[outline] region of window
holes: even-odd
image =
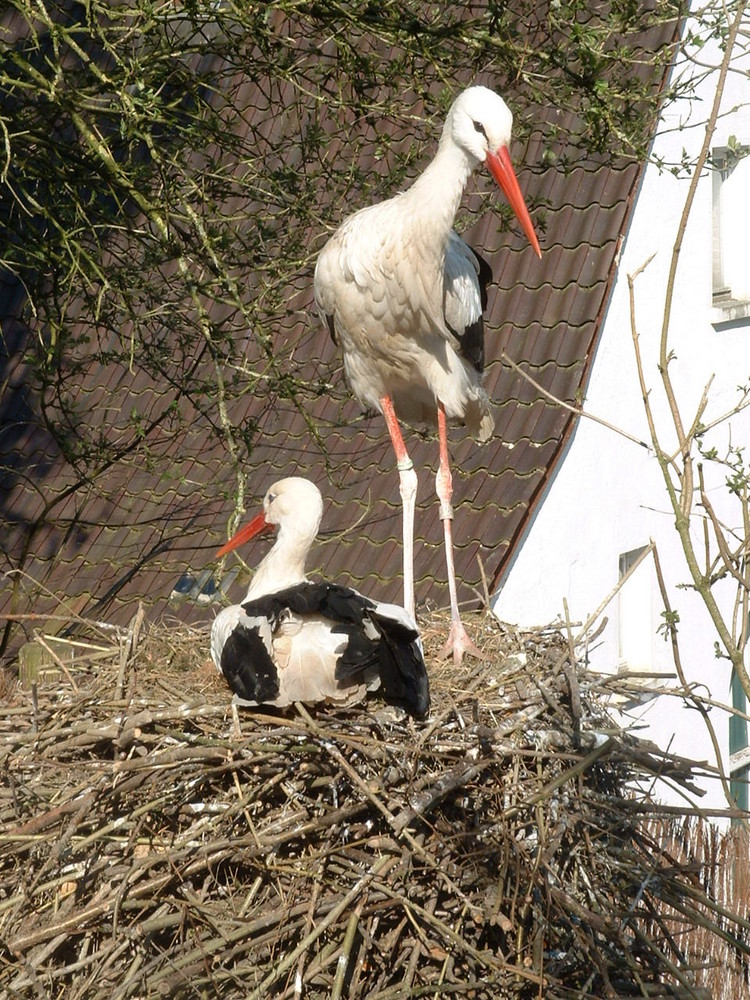
[[[189,601],[201,604],[220,602],[223,595],[238,574],[239,567],[233,566],[218,583],[214,577],[211,569],[205,569],[195,575],[189,570],[183,573],[175,585],[170,595],[170,601],[174,603]]]
[[[620,672],[633,671],[648,672],[653,670],[652,582],[652,562],[646,558],[633,572],[631,577],[622,585],[618,595],[618,638],[619,668]],[[648,547],[642,546],[621,554],[619,558],[619,575],[620,581],[634,567]]]
[[[713,239],[713,303],[716,314],[714,322],[725,322],[750,316],[750,255],[748,251],[748,235],[750,229],[750,147],[731,138],[729,146],[715,148],[712,155],[713,173],[713,198],[712,217]]]

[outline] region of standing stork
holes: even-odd
[[[452,229],[468,177],[484,162],[505,194],[536,254],[542,253],[509,156],[512,116],[503,99],[486,87],[474,86],[461,93],[448,112],[435,158],[409,189],[386,201],[360,210],[346,219],[324,246],[316,264],[314,284],[316,302],[334,341],[342,347],[346,380],[362,404],[383,413],[396,456],[403,510],[404,605],[414,614],[413,536],[417,478],[397,421],[437,427],[439,439],[439,466],[435,483],[443,522],[451,609],[451,631],[443,651],[459,664],[465,652],[480,655],[461,622],[457,599],[452,540],[452,484],[447,441],[447,420],[457,421],[482,442],[495,431],[490,401],[481,384],[484,361],[482,316],[491,269]]]
[[[291,476],[272,485],[264,497],[263,510],[216,552],[219,558],[265,530],[278,529],[276,542],[256,570],[243,603],[224,608],[212,623],[211,656],[235,693],[234,703],[254,706],[262,704],[285,707],[295,702],[309,703],[326,702],[344,706],[361,701],[368,691],[380,689],[387,699],[396,702],[416,716],[424,716],[430,708],[429,685],[417,626],[402,608],[372,600],[347,587],[328,582],[309,582],[305,570],[308,553],[317,535],[324,507],[320,491],[310,480]]]

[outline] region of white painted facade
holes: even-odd
[[[633,552],[655,540],[673,608],[679,613],[679,648],[688,683],[701,685],[718,702],[731,703],[729,663],[715,656],[716,633],[698,595],[681,587],[689,577],[661,472],[653,453],[591,420],[581,419],[559,471],[496,598],[494,611],[502,621],[529,627],[562,620],[564,598],[572,622],[584,623],[611,593]],[[585,400],[585,408],[642,441],[650,441],[635,364],[627,278],[654,256],[635,283],[635,314],[647,383],[663,448],[672,450],[676,439],[657,367],[668,271],[691,178],[681,171],[679,177],[655,164],[681,163],[684,148],[692,161],[698,156],[716,84],[716,74],[700,83],[701,101],[690,107],[674,105],[665,111],[620,257],[617,276]],[[712,221],[717,189],[710,170],[701,178],[683,241],[670,324],[669,344],[676,357],[670,367],[684,424],[690,425],[712,374],[704,425],[732,409],[739,399],[737,386],[750,384],[750,302],[750,264],[750,157],[742,162],[721,189],[725,275],[740,303],[720,311],[713,302],[715,240]],[[642,670],[675,675],[671,647],[658,632],[664,610],[650,556],[606,607],[607,626],[590,651],[591,666],[598,671]],[[709,735],[699,714],[675,698],[659,696],[630,715],[648,727],[638,734],[693,760],[715,761]],[[750,146],[750,54],[746,48],[729,75],[713,149],[737,142]],[[750,409],[709,432],[705,440],[724,454],[729,443],[745,444],[750,458]],[[739,527],[739,505],[727,492],[724,472],[705,462],[709,494],[719,513],[734,527]],[[715,709],[710,715],[728,767],[728,714]],[[718,782],[709,781],[701,805],[720,808],[727,805]],[[702,537],[702,511],[693,505],[694,535]],[[721,594],[725,611],[732,606],[735,589],[726,585]],[[682,801],[666,788],[658,794],[663,800]]]

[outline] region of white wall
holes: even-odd
[[[562,616],[565,596],[572,621],[585,621],[616,585],[619,575],[619,555],[655,540],[673,604],[680,614],[679,637],[683,663],[689,681],[704,684],[717,701],[730,702],[728,665],[714,655],[715,633],[699,598],[678,586],[689,578],[659,467],[652,453],[592,421],[581,420],[563,464],[496,599],[495,612],[501,620],[522,625],[544,625]],[[658,348],[671,253],[690,180],[648,165],[621,258],[601,342],[592,371],[585,408],[645,441],[650,441],[638,383],[630,327],[627,276],[656,254],[636,283],[636,317],[647,380],[663,446],[672,449],[675,439],[657,369]],[[712,181],[708,174],[702,178],[684,240],[670,327],[670,344],[677,357],[670,367],[685,424],[690,423],[711,373],[715,374],[704,424],[730,408],[737,400],[736,386],[750,382],[750,325],[712,327]],[[656,633],[663,609],[650,562],[626,585],[633,593],[611,603],[605,612],[610,622],[590,656],[593,669],[616,672],[621,650],[655,671],[674,672],[670,646]],[[711,745],[700,717],[675,699],[661,698],[650,703],[642,715],[650,728],[642,734],[690,759],[712,759]],[[669,110],[653,149],[654,158],[679,163],[684,148],[696,157],[705,133],[702,127],[679,127],[706,118],[715,82],[703,86],[705,100],[691,113]],[[750,144],[750,111],[744,107],[722,118],[714,145],[726,144],[730,135]],[[750,444],[750,414],[746,412],[712,433],[711,440],[723,452],[729,442]],[[731,76],[723,106],[730,108],[749,98],[747,79]],[[712,476],[710,496],[727,517],[738,520],[723,486],[723,476]],[[711,715],[723,748],[728,746],[727,715],[716,711]],[[702,804],[726,805],[719,788],[713,784]],[[750,276],[750,236],[744,231],[743,260]],[[639,618],[646,635],[630,634]]]

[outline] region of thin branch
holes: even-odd
[[[689,694],[690,690],[682,664],[677,635],[677,626],[665,582],[656,545],[652,540],[652,553],[660,594],[666,613],[665,626],[669,636],[673,660],[681,684],[686,697],[693,705],[701,716],[711,741],[724,795],[730,807],[735,806],[736,802],[732,796],[729,782],[723,768],[723,753],[707,710],[700,698],[694,698]]]
[[[650,452],[653,448],[649,444],[603,418],[572,404],[565,402],[552,394],[508,356],[505,351],[501,355],[501,360],[507,364],[519,375],[545,397],[555,404],[579,417],[583,417],[601,425]]]

